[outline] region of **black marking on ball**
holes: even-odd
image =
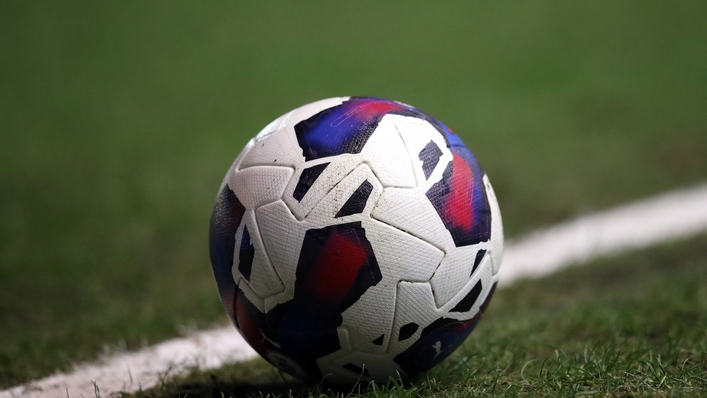
[[[312,166],[303,170],[293,193],[293,196],[298,202],[301,201],[316,180],[324,170],[331,163],[323,163],[318,165]]]
[[[340,209],[335,216],[335,218],[343,217],[349,215],[362,213],[365,208],[368,199],[373,189],[373,185],[367,180],[363,182],[349,198]]]
[[[375,345],[382,346],[382,343],[383,345],[385,335],[380,335],[380,336],[373,340],[372,343]]]
[[[409,338],[416,332],[419,327],[419,325],[415,323],[409,323],[405,325],[404,325],[400,328],[398,340],[399,341],[405,340]]]
[[[487,251],[482,249],[477,252],[477,253],[470,276],[473,275],[476,270],[483,259]]]
[[[483,288],[481,281],[479,280],[476,284],[466,296],[449,312],[468,312],[472,307],[477,300]]]
[[[418,154],[419,159],[423,162],[422,166],[424,174],[427,180],[439,162],[440,158],[443,154],[439,147],[431,140]]]
[[[239,263],[238,268],[240,272],[246,280],[250,281],[250,277],[252,269],[252,265],[254,256],[254,247],[250,241],[250,235],[247,226],[244,226],[243,234],[241,240],[239,256]]]

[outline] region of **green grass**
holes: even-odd
[[[481,3],[461,2],[383,4],[376,2],[259,5],[233,2],[208,3],[3,1],[0,12],[0,388],[70,368],[72,362],[95,359],[105,347],[135,349],[178,334],[185,328],[205,327],[224,320],[207,258],[207,225],[215,193],[225,171],[250,136],[276,116],[311,100],[338,95],[372,95],[406,101],[436,116],[462,135],[486,169],[498,195],[509,236],[580,214],[703,180],[707,175],[707,29],[703,2]]]
[[[129,396],[135,398],[178,397],[323,397],[406,397],[535,396],[675,396],[707,394],[707,235],[692,240],[602,260],[539,280],[521,282],[497,292],[482,322],[459,350],[439,366],[410,385],[371,386],[354,389],[355,394],[347,395],[349,391],[332,391],[323,386],[303,384],[289,378],[284,379],[262,359],[227,366],[217,370],[204,372],[194,371],[191,375],[166,380],[161,386]]]

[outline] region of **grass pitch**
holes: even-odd
[[[444,121],[464,138],[488,173],[498,195],[509,236],[576,215],[703,180],[707,174],[707,40],[706,7],[703,2],[658,3],[475,3],[465,2],[385,4],[375,2],[265,5],[231,2],[201,4],[142,2],[102,2],[2,1],[0,13],[0,389],[69,368],[73,362],[95,359],[103,351],[134,349],[177,335],[184,329],[206,327],[225,320],[208,262],[207,226],[214,195],[227,168],[248,139],[279,114],[316,99],[347,94],[387,97],[413,104]]]
[[[675,396],[707,394],[707,235],[692,240],[602,260],[586,266],[566,270],[541,280],[525,281],[498,291],[482,321],[461,348],[446,361],[410,385],[370,386],[348,391],[332,391],[323,386],[307,385],[281,376],[262,359],[231,365],[215,371],[195,372],[189,376],[166,381],[159,387],[130,396],[134,398],[183,397],[362,397],[408,397],[533,396]]]

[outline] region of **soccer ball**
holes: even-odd
[[[431,368],[450,355],[473,330],[487,306],[495,288],[503,249],[503,233],[500,211],[489,180],[464,142],[440,121],[410,106],[394,101],[371,98],[342,97],[323,100],[300,107],[273,121],[248,143],[227,172],[213,210],[210,229],[210,255],[222,302],[232,322],[251,346],[272,365],[296,377],[342,385],[374,381],[405,380]]]

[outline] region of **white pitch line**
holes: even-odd
[[[101,398],[123,391],[132,392],[156,386],[166,374],[173,375],[182,373],[198,365],[200,369],[210,369],[220,367],[226,364],[253,358],[257,354],[240,336],[233,326],[213,330],[199,332],[190,337],[173,339],[133,353],[120,354],[106,359],[96,364],[77,366],[70,374],[57,374],[44,379],[6,390],[0,392],[0,398],[45,398],[78,397],[91,398],[95,397],[95,386],[99,387]]]
[[[629,250],[642,248],[691,236],[707,229],[707,184],[695,187],[671,192],[558,224],[558,225],[531,233],[507,245],[500,273],[500,287],[523,278],[535,278],[550,274],[570,265],[585,263],[594,259]]]
[[[583,263],[603,256],[687,237],[707,230],[707,184],[693,188],[672,192],[559,224],[553,227],[535,232],[507,244],[500,273],[500,284],[505,287],[518,279],[540,277],[571,265]],[[102,397],[121,392],[132,392],[156,386],[168,370],[170,375],[181,374],[197,364],[200,369],[216,368],[226,364],[251,358],[257,355],[232,327],[196,333],[191,337],[174,339],[140,351],[110,357],[96,364],[77,366],[72,373],[56,375],[0,392],[0,398],[94,397],[95,390],[94,383],[98,386]]]

